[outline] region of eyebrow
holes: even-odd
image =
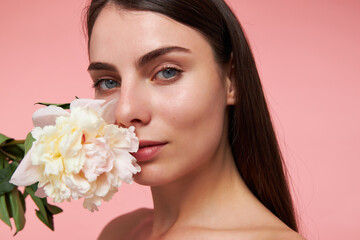
[[[169,47],[165,47],[156,49],[146,54],[141,57],[136,61],[136,65],[140,67],[145,65],[151,61],[159,57],[167,54],[171,52],[179,52],[190,53],[192,52],[188,49],[182,47],[176,46],[171,46]],[[117,71],[117,69],[115,65],[109,63],[99,62],[94,62],[89,65],[87,70],[89,71],[94,70],[100,70]]]
[[[136,63],[136,65],[140,67],[145,65],[151,61],[159,57],[169,53],[172,52],[183,52],[188,53],[192,52],[188,49],[182,47],[176,46],[172,46],[168,47],[165,47],[156,49],[150,52],[139,58],[139,59]]]
[[[104,70],[113,71],[117,71],[116,67],[113,65],[108,63],[98,62],[93,62],[92,64],[91,62],[87,70],[89,71],[94,70]]]

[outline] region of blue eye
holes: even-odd
[[[114,80],[110,79],[103,79],[98,82],[99,87],[103,90],[113,89],[113,88],[121,86],[120,85],[120,83]]]
[[[156,79],[165,80],[171,80],[175,78],[178,74],[180,71],[174,68],[169,68],[171,67],[167,68],[163,70],[158,72],[155,76]]]

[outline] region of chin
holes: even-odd
[[[169,183],[174,182],[177,178],[174,174],[170,174],[169,171],[163,171],[165,170],[160,171],[155,169],[146,168],[145,166],[141,166],[142,170],[134,176],[134,182],[141,185],[153,187],[158,186],[165,185]]]
[[[167,182],[164,178],[163,180],[160,174],[150,173],[148,172],[150,171],[143,171],[143,166],[141,172],[134,175],[134,182],[136,182],[138,184],[146,186],[159,186],[167,183]]]

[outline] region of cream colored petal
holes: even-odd
[[[119,190],[115,187],[112,187],[109,191],[107,195],[103,197],[104,202],[105,201],[107,201],[111,200],[114,194],[115,193]]]
[[[132,155],[125,151],[117,151],[116,154],[116,159],[114,163],[115,172],[118,177],[123,181],[127,183],[131,183],[133,179],[133,174],[135,174],[141,171],[141,170],[140,166],[136,163],[136,161]]]
[[[109,124],[104,127],[104,134],[109,140],[113,148],[125,150],[130,152],[134,152],[138,151],[139,141],[134,132],[135,128],[131,125],[128,129],[119,127],[113,124]]]
[[[134,126],[130,126],[128,129],[127,135],[126,137],[127,139],[130,143],[129,152],[137,152],[138,150],[139,144],[139,140],[135,134],[135,128]]]
[[[114,156],[111,151],[110,147],[105,138],[101,137],[92,140],[92,143],[84,144],[84,149],[86,157],[86,160],[82,169],[85,176],[89,181],[95,181],[97,177],[101,174],[105,172],[110,172],[113,167]]]
[[[71,189],[71,191],[74,191],[80,194],[85,194],[90,189],[90,185],[88,181],[80,176],[75,174],[63,174],[62,180],[66,185],[67,187]]]
[[[75,108],[89,108],[95,111],[100,115],[101,111],[101,107],[105,102],[105,100],[99,99],[77,99],[73,101],[72,101],[70,105],[70,111],[71,111]]]
[[[101,198],[96,196],[92,197],[94,198],[88,198],[84,199],[83,205],[84,207],[85,208],[91,211],[91,212],[98,211],[98,208],[97,207],[101,205]]]
[[[81,138],[82,140],[82,133],[80,132],[74,132],[73,134],[69,134],[63,137],[59,143],[58,149],[61,154],[63,158],[65,170],[68,173],[79,173],[79,172],[82,168],[85,161],[85,158],[83,153],[81,149],[82,149]]]
[[[38,182],[41,176],[38,167],[31,164],[31,158],[32,148],[31,148],[19,165],[12,176],[9,182],[17,186],[28,186]]]
[[[59,175],[64,170],[62,158],[61,159],[60,157],[55,159],[53,158],[51,159],[44,164],[44,175],[48,175],[47,176],[51,174],[54,175]]]
[[[44,107],[46,108],[41,108],[34,112],[32,116],[33,124],[36,127],[43,127],[49,125],[55,125],[55,121],[57,117],[62,116],[68,116],[69,114],[67,111],[59,107],[51,105],[52,106]]]
[[[110,124],[114,124],[116,120],[116,115],[117,99],[114,99],[106,103],[101,107],[100,112],[100,116],[104,119],[106,123]]]
[[[107,181],[106,174],[103,174],[98,177],[96,182],[97,186],[95,193],[98,196],[103,197],[107,195],[109,191],[111,186],[109,182]]]
[[[50,183],[45,185],[44,188],[46,195],[52,198],[56,202],[61,202],[65,200],[70,200],[71,194],[71,190],[63,182],[58,179],[55,178],[51,180]]]

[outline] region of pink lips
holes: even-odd
[[[133,153],[131,153],[136,159],[139,162],[149,161],[150,160],[156,156],[167,143],[165,142],[148,141],[144,140],[140,140],[139,146],[139,150],[137,152]]]

